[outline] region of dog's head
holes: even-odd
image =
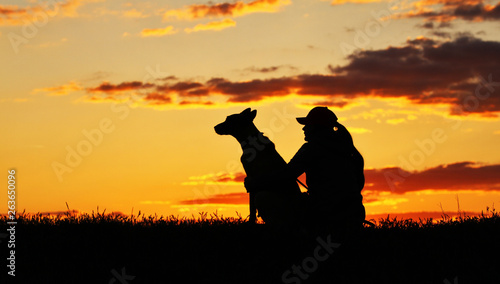
[[[234,114],[229,116],[228,115],[225,121],[219,124],[214,127],[216,133],[220,135],[234,135],[239,132],[253,122],[253,121],[256,116],[257,111],[255,110],[252,111],[250,108],[248,108],[238,114]]]

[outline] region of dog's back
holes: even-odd
[[[241,161],[248,177],[253,177],[257,178],[265,176],[269,184],[263,184],[259,186],[259,191],[267,191],[293,194],[296,193],[300,193],[300,189],[295,181],[291,179],[287,179],[284,175],[277,175],[273,176],[272,173],[279,173],[285,170],[286,163],[285,161],[276,150],[274,143],[267,138],[260,131],[255,138],[255,136],[250,136],[247,143],[242,143],[243,153],[241,157]]]

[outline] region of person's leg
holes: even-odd
[[[255,200],[258,211],[259,216],[263,219],[266,224],[281,226],[290,226],[294,224],[299,216],[298,211],[299,201],[297,196],[284,195],[284,194],[266,191],[262,191],[257,193]]]

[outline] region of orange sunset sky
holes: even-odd
[[[70,208],[82,212],[101,211],[188,216],[217,211],[225,216],[248,215],[248,197],[242,183],[245,176],[239,160],[241,149],[235,138],[217,135],[212,128],[227,116],[249,107],[257,109],[256,126],[275,143],[280,154],[288,162],[304,142],[302,130],[295,117],[304,116],[316,105],[329,106],[353,135],[355,144],[365,159],[366,186],[363,192],[368,218],[381,214],[405,217],[439,217],[443,211],[479,212],[500,204],[500,2],[484,0],[451,1],[443,0],[390,1],[380,0],[249,0],[224,2],[197,0],[177,1],[60,0],[41,1],[1,0],[0,5],[0,100],[1,134],[0,161],[5,189],[0,195],[1,213],[7,213],[7,178],[9,169],[16,169],[18,212],[65,212],[67,202]]]

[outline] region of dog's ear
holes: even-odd
[[[257,111],[255,110],[251,111],[251,108],[248,108],[246,109],[240,113],[240,114],[244,116],[244,117],[249,119],[249,121],[253,121],[256,116]]]
[[[245,115],[249,115],[251,111],[251,110],[252,109],[248,108],[246,109],[239,114]]]
[[[256,116],[257,112],[257,110],[253,110],[252,112],[251,110],[250,116],[252,122]]]

